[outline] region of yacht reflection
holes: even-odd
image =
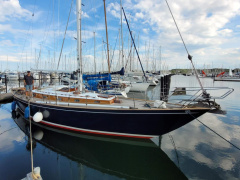
[[[112,138],[101,136],[93,136],[65,131],[56,129],[36,126],[33,125],[32,130],[34,140],[40,143],[53,151],[81,164],[105,174],[117,176],[117,177],[127,179],[188,179],[160,148],[149,139],[137,140],[122,138]],[[13,116],[14,120],[21,130],[27,135],[29,135],[29,125],[27,120],[23,118],[21,114],[17,112],[13,112]]]

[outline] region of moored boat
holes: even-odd
[[[83,85],[81,47],[81,35],[80,31],[81,9],[81,1],[77,0],[77,27],[78,71],[78,86],[74,88],[67,86],[52,86],[33,90],[33,97],[25,97],[23,89],[19,88],[13,91],[13,96],[18,107],[26,116],[35,120],[34,117],[37,113],[41,118],[37,120],[39,124],[83,133],[91,133],[105,135],[130,137],[139,138],[151,138],[164,134],[180,127],[207,112],[214,107],[214,103],[211,102],[211,97],[202,86],[202,93],[201,93],[193,99],[189,99],[189,103],[177,103],[173,104],[158,100],[154,101],[149,101],[133,98],[120,98],[114,95],[109,95],[92,92],[84,92]],[[108,57],[108,74],[110,74],[110,69],[109,54]],[[145,79],[147,80],[144,71],[143,71]],[[107,50],[108,48],[108,38],[107,40]],[[201,106],[198,105],[200,101]]]
[[[77,175],[75,170],[74,172],[71,165],[71,174],[77,179],[79,175],[79,170],[81,170],[81,176],[84,171],[85,177],[90,174],[97,173],[100,179],[114,176],[123,179],[156,179],[160,177],[167,179],[175,179],[182,180],[187,178],[168,156],[164,152],[160,147],[161,145],[161,137],[156,139],[159,142],[155,144],[152,140],[146,139],[113,138],[101,136],[97,136],[81,134],[43,126],[40,127],[33,124],[32,127],[33,141],[39,143],[50,151],[61,155],[56,161],[61,161],[61,158],[68,158],[71,164],[73,161],[81,164],[81,168],[77,169]],[[26,137],[29,136],[29,124],[19,112],[13,112],[12,114],[15,122],[18,126],[26,135]],[[49,175],[44,177],[48,179],[52,179],[52,177],[56,177],[56,173],[49,173],[45,171]],[[58,178],[62,174],[66,175],[67,172],[61,171],[57,171]],[[43,164],[40,168],[44,170],[48,167]],[[64,167],[69,166],[68,161],[64,161],[65,165]],[[38,153],[38,157],[42,155],[47,156],[44,154]],[[39,157],[36,161],[34,162],[39,163]],[[39,148],[38,143],[35,149]]]
[[[62,88],[57,89],[51,88],[37,89],[33,90],[33,96],[30,100],[23,95],[23,91],[18,89],[18,91],[14,92],[14,98],[20,110],[24,113],[30,103],[30,116],[32,116],[38,112],[42,112],[43,120],[39,123],[45,125],[74,131],[98,134],[107,135],[132,137],[141,138],[150,138],[164,134],[177,128],[184,125],[194,119],[209,111],[212,107],[195,107],[191,105],[187,106],[168,104],[165,106],[160,105],[165,103],[160,101],[159,108],[157,102],[126,98],[121,99],[115,96],[93,93],[90,92],[81,94],[75,94],[75,91],[61,85]]]

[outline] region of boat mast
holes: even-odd
[[[107,51],[108,65],[108,73],[110,73],[110,67],[109,54],[109,50],[108,35],[107,24],[106,9],[105,0],[103,0],[104,4],[104,10],[105,20],[106,34],[107,47]]]
[[[162,50],[160,45],[160,76],[162,73],[162,56],[161,58],[162,55],[162,51],[161,53]]]
[[[81,92],[82,92],[82,61],[81,44],[81,0],[76,0],[76,4],[77,24],[77,53],[78,51],[77,55],[78,69],[78,91]]]
[[[95,32],[93,32],[94,38],[94,72],[96,75],[96,65],[95,52],[95,48],[96,44],[95,39]]]
[[[121,19],[121,37],[122,49],[121,54],[122,58],[121,56],[122,60],[122,67],[124,67],[124,60],[123,47],[124,46],[123,41],[123,37],[122,24],[122,0],[120,0],[120,5]]]

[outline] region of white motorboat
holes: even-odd
[[[16,72],[11,72],[7,73],[7,78],[9,81],[13,81],[18,80],[18,73]]]
[[[39,79],[39,73],[34,72],[33,74],[32,74],[34,79],[37,80]]]
[[[70,75],[65,74],[60,77],[60,78],[63,83],[74,84],[76,84],[78,80],[71,79],[70,76]]]
[[[48,73],[42,73],[42,79],[50,79],[50,74]]]
[[[51,72],[50,75],[52,79],[58,79],[59,77],[58,73],[54,72]]]
[[[130,91],[141,92],[146,91],[150,84],[151,83],[145,82],[143,82],[143,80],[142,76],[129,76],[129,74],[126,78],[125,76],[123,81],[121,81],[121,83],[126,84],[126,85],[131,87]]]
[[[150,84],[149,83],[145,83],[141,82],[143,83],[133,82],[124,82],[131,87],[130,91],[138,92],[142,92],[146,91]]]
[[[150,85],[151,86],[157,86],[159,82],[157,78],[154,76],[149,76],[147,81]]]

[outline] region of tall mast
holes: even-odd
[[[124,67],[124,60],[123,47],[123,37],[122,24],[122,0],[120,0],[120,5],[121,19],[121,35],[122,49],[121,53],[122,57],[122,67]]]
[[[108,35],[107,24],[106,9],[105,0],[103,0],[104,4],[104,9],[105,19],[106,33],[107,48],[107,52],[108,64],[108,73],[110,73],[110,67],[109,54],[109,50]]]
[[[139,51],[139,33],[138,35],[138,53]],[[136,62],[137,68],[137,73],[138,71],[138,62]]]
[[[81,0],[76,0],[76,4],[77,24],[77,53],[78,51],[77,55],[78,69],[78,87],[80,92],[82,92],[82,63],[81,45],[81,11],[82,13],[81,8]]]
[[[161,55],[162,57],[161,47],[160,45],[160,74],[162,74],[162,58]]]
[[[103,56],[104,52],[104,41],[102,37],[102,72],[104,72],[104,64],[103,66],[104,62],[103,64],[104,54]]]
[[[121,68],[121,39],[120,41],[121,37],[121,30],[119,28],[119,59],[118,63],[120,68]]]
[[[96,44],[95,39],[95,32],[93,32],[94,36],[94,72],[96,75],[96,60],[95,57],[96,59],[95,52],[95,48]]]

